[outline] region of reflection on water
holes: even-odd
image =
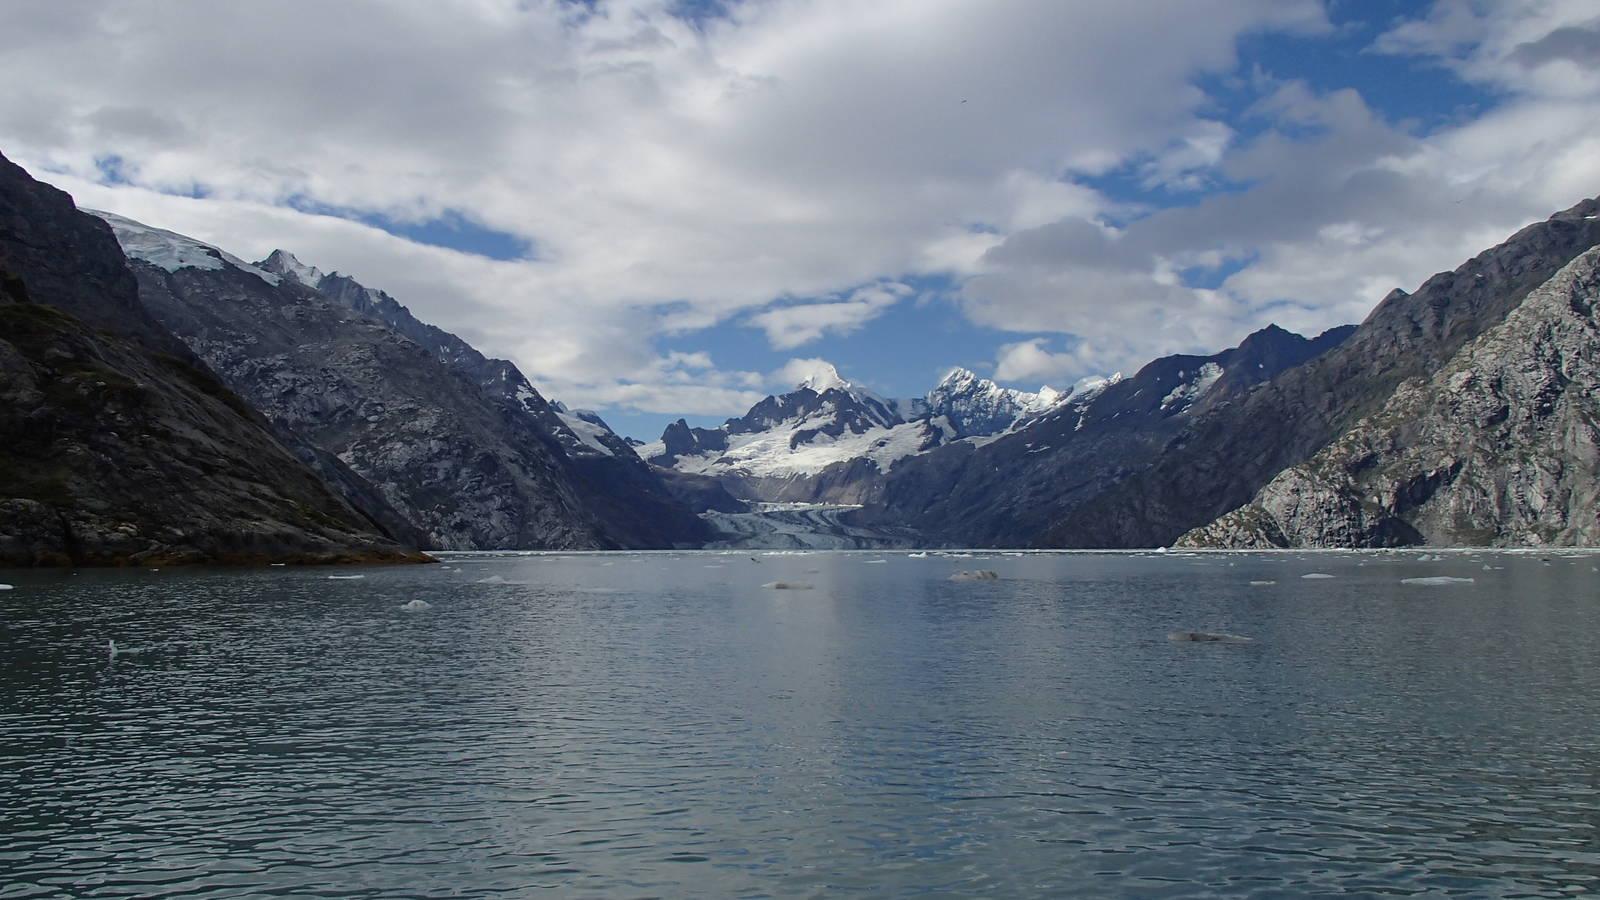
[[[1600,891],[1600,579],[1596,557],[1497,554],[1063,555],[911,558],[903,554],[455,555],[444,566],[368,569],[363,579],[333,580],[327,570],[4,573],[0,604],[0,896],[479,896],[547,887],[602,896],[820,896],[854,892],[1149,896],[1415,893],[1568,896]],[[1251,643],[1172,643],[1176,629],[1249,635]],[[999,581],[950,583],[953,571],[993,568]],[[807,582],[808,592],[764,589],[772,581]]]

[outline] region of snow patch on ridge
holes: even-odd
[[[1183,381],[1164,397],[1161,403],[1161,408],[1166,409],[1175,404],[1181,403],[1187,405],[1200,398],[1224,374],[1221,366],[1214,362],[1206,362],[1195,374],[1193,378]],[[1180,372],[1180,380],[1184,377],[1185,373]]]
[[[608,436],[615,438],[614,433],[601,423],[597,414],[588,410],[572,410],[558,401],[552,401],[550,405],[562,422],[583,447],[606,456],[615,456],[613,449],[606,444],[604,439]]]
[[[281,278],[219,249],[176,233],[152,227],[113,213],[84,208],[82,211],[106,221],[111,227],[124,253],[129,257],[150,263],[172,273],[186,268],[208,270],[220,270],[230,266],[260,278],[272,285],[279,285]]]

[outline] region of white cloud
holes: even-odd
[[[961,281],[956,303],[972,322],[1016,334],[996,355],[996,374],[1008,380],[1059,379],[1138,366],[1159,353],[1216,351],[1271,321],[1305,332],[1361,318],[1391,286],[1412,287],[1533,221],[1600,190],[1600,23],[1592,0],[1438,3],[1424,20],[1399,23],[1375,43],[1375,52],[1421,56],[1495,95],[1488,110],[1428,131],[1378,115],[1358,93],[1256,77],[1264,96],[1245,123],[1220,121],[1195,77],[1233,71],[1238,38],[1268,29],[1326,30],[1318,2],[1033,3],[1022,0],[760,0],[696,28],[672,16],[673,0],[610,0],[589,8],[556,0],[283,0],[207,11],[158,0],[13,0],[0,36],[0,150],[93,205],[202,238],[253,259],[278,246],[389,291],[420,315],[523,367],[543,389],[576,405],[704,414],[738,413],[765,394],[769,375],[717,369],[711,357],[672,351],[682,334],[721,322],[747,323],[782,351],[870,325],[918,275],[947,274]],[[290,200],[418,221],[449,211],[533,242],[538,259],[502,262],[417,244],[350,221],[294,211]],[[1237,188],[1154,214],[1118,206],[1073,179],[1119,169],[1153,190],[1184,191],[1224,182]],[[94,184],[110,156],[133,185]],[[1214,272],[1200,291],[1182,275]]]
[[[1047,338],[1035,338],[1025,341],[1003,345],[999,348],[995,365],[994,379],[1004,382],[1045,382],[1080,373],[1086,369],[1086,361],[1082,355],[1071,352],[1057,352],[1046,349]]]
[[[325,268],[341,268],[392,292],[421,316],[515,360],[552,393],[585,406],[622,401],[647,410],[682,401],[684,387],[664,379],[659,337],[776,308],[756,323],[783,347],[855,325],[877,306],[852,300],[794,304],[916,274],[969,271],[985,247],[1008,232],[1102,209],[1104,201],[1069,177],[1146,159],[1182,178],[1203,162],[1206,100],[1192,79],[1233,68],[1238,37],[1263,30],[1327,28],[1315,0],[1165,1],[1122,5],[950,0],[767,0],[734,5],[730,16],[695,27],[671,15],[673,0],[610,0],[591,7],[552,0],[285,0],[212,9],[152,0],[14,0],[0,42],[0,148],[40,174],[70,172],[93,204],[198,236],[248,256],[282,245]],[[534,243],[538,261],[498,262],[423,248],[358,226],[285,210],[291,200],[420,222],[449,210]],[[109,156],[135,187],[84,188]],[[709,387],[699,403],[744,403],[738,387]],[[205,201],[155,196],[138,189],[205,194]]]
[[[823,381],[839,374],[833,364],[823,358],[791,358],[782,366],[771,373],[766,381],[777,390],[784,392],[792,391],[796,386],[811,380]]]
[[[751,316],[748,321],[765,332],[772,347],[781,350],[788,350],[816,340],[828,334],[849,334],[881,314],[897,302],[913,293],[911,286],[896,282],[884,282],[858,288],[846,297],[835,301],[775,307]]]
[[[1206,196],[1193,205],[1159,211],[1112,231],[1080,216],[1013,233],[987,252],[960,296],[968,315],[986,325],[1018,332],[1064,331],[1083,342],[1072,354],[1047,353],[1038,341],[1002,347],[1001,362],[1020,379],[1053,369],[1067,375],[1136,368],[1156,355],[1178,352],[1213,353],[1272,321],[1305,334],[1362,319],[1391,287],[1413,289],[1431,274],[1454,267],[1525,225],[1600,192],[1600,83],[1548,83],[1545,56],[1566,58],[1589,48],[1582,21],[1594,22],[1593,4],[1493,4],[1464,11],[1466,4],[1442,3],[1426,21],[1400,25],[1377,44],[1385,52],[1429,52],[1452,69],[1511,93],[1485,114],[1426,132],[1383,118],[1355,92],[1260,80],[1270,90],[1248,113],[1268,128],[1252,140],[1229,144],[1206,173],[1250,188]],[[1191,289],[1176,274],[1192,268],[1215,271],[1224,263],[1233,267],[1214,289]]]

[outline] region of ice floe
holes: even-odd
[[[949,576],[948,580],[955,582],[972,582],[997,580],[999,577],[998,573],[992,570],[973,570],[969,571],[963,570]]]
[[[1176,642],[1211,642],[1234,643],[1246,643],[1253,642],[1252,638],[1233,634],[1198,631],[1176,631],[1168,634],[1169,641]]]

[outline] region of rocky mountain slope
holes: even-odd
[[[415,320],[402,305],[343,276],[324,275],[281,252],[254,266],[191,239],[104,213],[128,254],[145,306],[307,454],[348,468],[352,478],[329,480],[376,519],[396,517],[423,535],[427,546],[446,549],[583,549],[696,545],[707,535],[705,524],[675,500],[623,442],[597,422],[546,402],[509,363],[484,357],[458,338]]]
[[[1193,418],[1151,464],[1076,507],[1048,530],[1040,542],[1049,546],[1128,547],[1164,545],[1246,503],[1280,472],[1309,458],[1365,417],[1379,410],[1405,381],[1432,376],[1465,345],[1501,322],[1534,289],[1600,240],[1600,201],[1589,200],[1524,229],[1455,270],[1430,277],[1415,293],[1391,291],[1346,342],[1310,363],[1287,371],[1261,388]]]
[[[691,428],[682,419],[668,427],[658,443],[639,448],[652,464],[683,474],[714,479],[736,497],[759,502],[797,502],[856,503],[873,491],[876,482],[903,460],[949,443],[988,439],[1036,416],[1066,398],[1047,387],[1036,394],[1004,388],[963,369],[954,369],[926,397],[905,401],[889,400],[844,379],[830,366],[785,394],[767,397],[746,413],[714,429]]]
[[[77,210],[69,195],[34,180],[19,167],[0,156],[0,485],[0,565],[160,565],[201,562],[419,560],[336,495],[274,438],[266,423],[146,311],[117,242],[106,224]]]
[[[1404,381],[1383,406],[1310,459],[1277,475],[1245,506],[1185,535],[1180,544],[1212,547],[1364,547],[1420,544],[1490,546],[1596,545],[1600,537],[1600,246],[1586,251],[1529,295],[1499,323],[1465,345],[1437,373]]]
[[[1248,336],[1238,347],[1207,357],[1180,355],[1155,360],[1130,378],[1115,378],[1072,397],[988,443],[958,442],[909,460],[894,469],[850,521],[858,525],[912,527],[927,544],[949,546],[1035,546],[1070,511],[1160,458],[1194,418],[1231,404],[1259,384],[1334,349],[1352,333],[1348,326],[1308,339],[1273,326]]]

